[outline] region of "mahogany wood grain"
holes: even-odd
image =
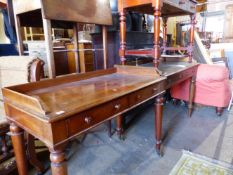
[[[107,44],[108,46],[107,40],[108,42],[107,35],[107,27],[106,26],[102,26],[102,30],[103,40],[103,58],[104,62],[103,60],[104,66],[103,65],[104,69],[107,69],[107,64],[108,66],[107,60],[108,54],[107,47],[108,49]]]
[[[168,18],[167,17],[163,17],[163,54],[167,53],[166,52],[165,48],[167,47],[167,24]],[[166,61],[165,59],[164,61]]]
[[[146,56],[152,56],[154,59],[154,65],[157,70],[157,66],[158,67],[161,55],[160,54],[160,47],[159,42],[160,38],[159,33],[160,35],[160,17],[164,17],[164,28],[163,33],[164,37],[163,48],[165,53],[166,49],[166,24],[167,18],[171,16],[184,15],[189,15],[194,16],[196,10],[190,7],[196,7],[196,2],[191,0],[185,0],[181,2],[176,0],[118,0],[118,9],[120,16],[120,34],[121,32],[120,45],[119,54],[122,64],[124,64],[125,55]],[[154,15],[154,49],[147,51],[129,51],[126,49],[125,30],[125,15],[126,11],[132,11]],[[191,42],[189,48],[186,50],[189,50],[189,61],[192,57],[193,38],[190,38]],[[193,22],[191,33],[194,29],[194,24]]]
[[[191,24],[190,35],[190,40],[188,54],[189,52],[189,62],[192,62],[193,53],[194,39],[194,35],[196,20],[195,22],[196,18],[196,15],[194,14],[190,16],[191,20]]]
[[[77,50],[79,49],[78,38],[78,25],[79,24],[75,23],[73,25],[73,30],[74,34],[73,41],[74,44],[73,47],[76,51]],[[75,65],[75,71],[73,72],[79,73],[80,71],[80,66],[79,62],[80,64],[79,58],[79,54],[78,52],[74,52],[74,56],[75,62],[74,67]],[[73,65],[68,65],[71,67],[73,67]]]
[[[120,47],[119,54],[122,66],[123,65],[125,65],[125,58],[126,42],[126,19],[125,12],[126,11],[122,10],[119,12],[120,18]]]
[[[68,4],[66,1],[60,0],[53,1],[49,0],[37,1],[39,0],[15,0],[14,3],[15,14],[21,14],[26,12],[30,12],[38,9],[42,9],[43,18],[51,20],[69,21],[76,22],[87,23],[91,23],[103,25],[110,25],[112,24],[112,20],[110,4],[108,0],[91,0],[85,1],[87,0],[80,0],[78,1],[74,0],[70,0]]]
[[[113,118],[117,118],[117,130],[119,135],[122,136],[122,114],[141,104],[162,94],[169,87],[183,80],[191,77],[196,73],[192,70],[198,65],[192,63],[183,68],[175,69],[168,66],[168,69],[162,69],[167,73],[160,77],[153,67],[116,66],[115,68],[87,73],[70,75],[48,80],[5,88],[3,89],[4,103],[8,120],[15,123],[18,129],[20,127],[46,144],[51,152],[51,166],[53,175],[59,172],[62,175],[67,175],[67,167],[65,161],[63,145],[67,143],[78,135],[83,133]],[[161,152],[162,124],[162,115],[163,97],[159,96],[156,101],[155,110],[155,121],[156,125],[155,129],[156,137],[156,147],[159,153]],[[21,139],[21,136],[15,136],[17,141],[16,146]],[[19,167],[20,172],[26,168],[24,164]],[[41,107],[41,114],[34,111]],[[23,156],[21,150],[16,154]],[[34,100],[36,102],[29,105],[27,105]],[[70,99],[65,101],[63,99]]]
[[[27,175],[28,172],[27,167],[26,154],[25,150],[24,137],[24,133],[22,129],[15,124],[16,123],[11,122],[10,127],[11,137],[14,149],[15,156],[18,170],[19,175]]]
[[[156,150],[159,155],[162,155],[161,151],[162,137],[161,139],[162,133],[162,119],[163,113],[164,97],[162,96],[158,96],[155,100],[155,122],[156,130],[155,134],[156,142]]]
[[[189,98],[188,113],[189,117],[191,117],[192,113],[193,103],[195,92],[195,84],[196,78],[194,75],[190,80],[189,94]]]
[[[154,66],[157,68],[159,64],[160,54],[160,47],[159,43],[160,39],[159,35],[160,33],[160,25],[161,9],[161,5],[162,5],[160,0],[158,0],[156,4],[155,2],[154,13]]]
[[[68,175],[67,164],[65,158],[65,154],[64,149],[58,150],[56,150],[50,149],[50,153],[51,167],[52,175]]]
[[[103,25],[112,25],[112,20],[110,4],[109,0],[87,0],[89,1],[83,0],[69,0],[69,3],[64,2],[66,1],[60,0],[53,1],[49,0],[43,0],[42,3],[44,14],[44,18],[65,21],[71,21],[85,23],[91,23]],[[65,11],[64,9],[65,6]]]

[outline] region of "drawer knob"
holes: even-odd
[[[137,95],[137,98],[140,99],[141,99],[141,95]]]
[[[153,88],[153,91],[157,91],[159,89],[157,88]]]
[[[118,110],[119,110],[121,106],[120,104],[117,104],[113,107]]]
[[[90,124],[92,120],[93,119],[89,116],[90,117],[85,117],[84,121],[88,124]]]

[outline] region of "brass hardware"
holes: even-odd
[[[84,121],[88,124],[90,124],[92,120],[92,117],[88,116],[90,117],[85,117]]]
[[[117,104],[113,107],[118,110],[119,110],[121,106],[120,104]]]

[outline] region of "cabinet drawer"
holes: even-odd
[[[92,127],[99,123],[100,123],[105,120],[116,114],[121,112],[127,108],[128,108],[128,101],[127,97],[123,97],[116,100],[103,104],[91,109],[84,112],[78,115],[76,115],[67,120],[68,134],[70,136],[74,135],[82,131]]]
[[[196,74],[196,68],[194,67],[195,68],[191,68],[175,74],[168,77],[167,82],[167,88],[169,88],[174,85],[187,79],[192,77],[192,76]]]
[[[161,83],[164,83],[162,82],[160,83],[156,83],[156,84],[150,86],[137,91],[129,95],[129,102],[130,106],[136,105],[137,104],[157,94],[161,91]]]

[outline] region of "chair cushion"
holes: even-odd
[[[227,68],[223,66],[217,65],[200,64],[198,67],[196,81],[200,82],[201,81],[209,82],[213,82],[215,81],[220,82],[224,80],[228,80],[229,78],[229,72]]]
[[[229,80],[229,72],[227,68],[222,66],[201,64],[198,68],[196,78],[194,102],[197,103],[210,106],[221,107],[227,107],[229,103],[231,95],[230,85]],[[189,97],[189,88],[190,82],[191,81],[187,80],[171,88],[171,95],[174,99],[175,98],[183,100],[188,101]]]

